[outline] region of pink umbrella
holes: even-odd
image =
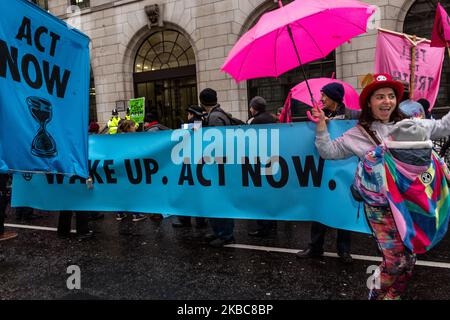
[[[313,95],[315,101],[320,101],[321,93],[321,89],[326,85],[333,82],[342,84],[344,87],[345,93],[343,102],[347,108],[354,110],[360,110],[359,101],[359,95],[355,89],[349,84],[342,81],[337,80],[329,78],[316,78],[312,79],[308,79],[308,82]],[[292,94],[292,98],[300,101],[313,107],[310,97],[308,89],[305,80],[291,89]]]
[[[276,77],[300,65],[325,57],[337,47],[352,38],[366,32],[367,21],[375,11],[374,7],[355,0],[341,0],[337,1],[323,0],[297,0],[283,7],[280,0],[280,8],[264,14],[255,26],[242,36],[230,52],[221,70],[227,72],[238,82],[249,79],[264,77]]]
[[[279,118],[281,122],[292,122],[291,107],[291,98],[302,102],[312,107],[314,107],[309,91],[309,88],[313,95],[313,101],[320,101],[321,95],[321,89],[326,85],[333,82],[343,84],[345,93],[343,101],[346,107],[353,110],[360,110],[359,101],[359,95],[355,89],[350,84],[334,79],[334,73],[332,78],[319,78],[309,79],[300,83],[291,89],[286,100],[283,110]],[[308,111],[307,114],[310,120],[315,121]],[[322,107],[320,103],[318,104]]]

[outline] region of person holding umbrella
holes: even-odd
[[[328,133],[325,113],[318,107],[313,108],[312,114],[316,122],[316,146],[321,157],[328,160],[349,158],[355,156],[363,160],[367,152],[372,150],[375,146],[380,145],[385,141],[389,141],[389,134],[394,128],[395,124],[403,119],[399,107],[399,103],[404,91],[403,86],[399,81],[392,80],[391,76],[387,74],[374,74],[361,93],[359,101],[362,111],[358,124],[333,141]],[[380,207],[375,207],[365,203],[364,207],[366,216],[383,257],[383,261],[380,266],[380,271],[376,280],[379,280],[380,288],[369,291],[369,299],[387,300],[400,299],[406,289],[407,283],[411,276],[416,260],[415,256],[404,244],[397,228],[390,206]],[[418,119],[411,120],[424,127],[427,138],[436,139],[450,134],[450,112],[440,120]]]
[[[343,101],[345,90],[342,84],[334,82],[326,85],[321,89],[321,101],[324,106],[322,110],[326,118],[338,120],[339,119],[346,119],[346,109]],[[300,251],[295,254],[299,258],[311,258],[322,257],[324,251],[323,248],[325,235],[328,228],[323,224],[316,222],[312,222],[311,227],[311,242],[306,250]],[[351,239],[351,235],[350,231],[338,229],[337,232],[337,251],[341,262],[348,264],[352,263],[352,258],[350,254]]]

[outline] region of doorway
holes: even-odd
[[[195,55],[191,45],[187,38],[177,31],[169,30],[159,31],[152,34],[143,41],[136,55],[133,76],[135,97],[145,97],[146,102],[145,113],[153,113],[158,119],[160,123],[170,128],[175,129],[180,128],[182,123],[187,122],[187,115],[185,111],[189,106],[198,103],[197,94]]]

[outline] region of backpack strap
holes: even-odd
[[[382,143],[375,133],[375,132],[372,131],[359,124],[357,126],[364,136],[366,136],[373,145],[377,146],[382,144]]]

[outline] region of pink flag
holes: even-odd
[[[450,18],[444,8],[438,3],[432,35],[431,42],[431,47],[445,47],[450,46]]]
[[[424,98],[429,101],[431,106],[430,110],[434,105],[438,94],[444,57],[445,48],[432,48],[427,40],[416,45],[414,87],[414,101]],[[379,30],[377,40],[375,67],[375,73],[387,73],[397,80],[410,81],[411,67],[411,48],[414,45],[403,36],[389,33]]]

